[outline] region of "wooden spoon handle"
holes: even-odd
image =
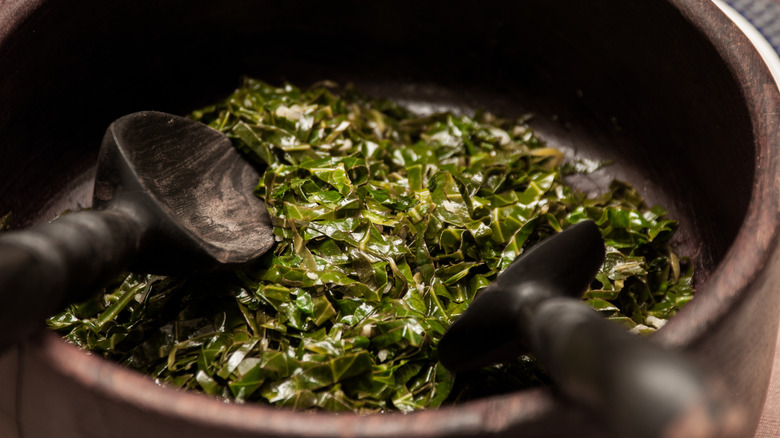
[[[570,398],[587,406],[606,422],[620,436],[643,438],[674,437],[727,437],[740,427],[741,415],[725,401],[724,394],[713,394],[719,387],[698,367],[681,356],[658,345],[645,338],[628,333],[622,326],[606,320],[595,311],[577,299],[560,297],[546,300],[540,304],[529,327],[534,351],[560,389]]]
[[[45,318],[61,308],[65,303],[86,299],[101,286],[125,270],[137,252],[142,227],[137,220],[126,214],[112,211],[84,211],[66,215],[50,223],[36,226],[24,231],[13,231],[0,235],[0,292],[0,351],[28,334],[35,328],[41,326]]]

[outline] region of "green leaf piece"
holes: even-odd
[[[607,258],[583,299],[604,316],[643,334],[658,328],[694,297],[693,262],[676,254],[670,242],[677,225],[661,207],[648,207],[633,187],[617,180],[599,196],[588,197],[563,184],[566,172],[588,172],[603,167],[609,160],[570,160],[535,136],[524,118],[506,120],[482,111],[470,116],[447,113],[417,115],[391,101],[367,98],[352,88],[323,82],[305,90],[289,84],[276,86],[248,77],[232,94],[220,102],[192,113],[191,117],[225,133],[245,156],[257,163],[262,175],[254,191],[267,205],[277,242],[271,251],[255,263],[230,272],[199,274],[184,278],[125,273],[97,296],[49,318],[48,325],[74,344],[146,374],[164,384],[201,392],[222,399],[302,410],[327,410],[365,413],[395,411],[409,412],[525,388],[547,381],[532,356],[459,376],[446,371],[437,360],[436,345],[450,324],[501,271],[535,243],[583,219],[596,221],[607,244]],[[10,228],[10,213],[0,217],[0,229]]]

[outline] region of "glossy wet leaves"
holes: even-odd
[[[178,279],[133,274],[118,280],[104,295],[70,308],[50,320],[50,325],[77,344],[149,374],[163,384],[193,389],[238,402],[258,402],[294,408],[374,412],[392,410],[410,411],[533,385],[545,379],[531,357],[466,375],[454,376],[436,362],[436,344],[448,326],[495,276],[529,246],[569,225],[587,219],[597,221],[608,246],[606,262],[585,299],[603,314],[643,333],[660,325],[692,297],[690,262],[677,256],[667,244],[676,226],[659,207],[647,208],[633,188],[617,181],[598,198],[587,198],[564,185],[560,166],[576,172],[576,163],[564,163],[562,153],[545,146],[522,121],[502,120],[485,113],[470,117],[448,114],[419,117],[387,101],[368,101],[351,90],[338,90],[326,84],[305,91],[289,85],[279,88],[250,79],[224,102],[193,113],[193,117],[225,132],[244,153],[264,170],[255,192],[267,202],[278,243],[261,261],[234,273]]]

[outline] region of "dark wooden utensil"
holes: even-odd
[[[618,325],[605,320],[579,299],[596,274],[605,257],[604,241],[596,224],[587,220],[572,226],[540,243],[516,259],[469,307],[452,325],[437,346],[441,363],[453,371],[464,371],[511,360],[525,353],[533,353],[548,372],[558,388],[571,399],[590,408],[619,436],[644,438],[671,437],[710,437],[731,436],[740,418],[714,393],[718,388],[700,369],[681,356],[658,346],[644,338],[632,335]]]
[[[66,303],[84,299],[128,268],[166,274],[199,271],[241,264],[252,260],[266,252],[273,244],[272,226],[264,203],[251,192],[258,179],[257,171],[239,155],[225,135],[198,122],[164,113],[147,111],[132,114],[114,121],[107,130],[100,151],[93,197],[93,210],[68,214],[50,223],[0,236],[0,300],[0,349],[18,340],[42,323],[43,319]]]

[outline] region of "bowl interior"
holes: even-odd
[[[710,43],[689,26],[678,12],[664,2],[641,1],[626,5],[611,1],[550,3],[540,0],[516,2],[484,2],[477,8],[470,2],[394,2],[392,6],[347,2],[339,6],[307,2],[284,4],[236,0],[215,5],[203,2],[170,2],[158,7],[141,4],[116,7],[88,1],[92,16],[80,16],[52,2],[34,11],[0,47],[3,103],[0,113],[4,160],[0,160],[0,209],[15,213],[15,225],[20,227],[89,202],[89,175],[104,128],[117,116],[147,108],[182,114],[227,95],[245,74],[279,84],[285,81],[303,85],[322,79],[355,84],[370,95],[390,97],[422,110],[449,109],[470,112],[480,108],[505,116],[533,113],[532,125],[545,140],[576,155],[614,160],[616,164],[580,185],[585,191],[603,183],[604,178],[617,177],[635,184],[650,202],[666,206],[681,223],[680,246],[696,260],[700,282],[722,257],[741,224],[751,192],[754,156],[752,132],[739,89]],[[663,18],[663,27],[647,16]]]

